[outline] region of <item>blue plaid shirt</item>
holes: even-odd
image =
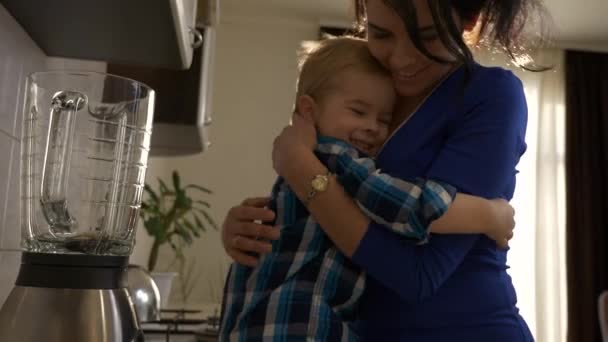
[[[284,180],[279,177],[273,188],[270,206],[277,214],[274,224],[281,229],[280,239],[272,242],[272,252],[262,257],[257,266],[253,268],[233,263],[225,286],[220,334],[220,341],[354,341],[358,339],[351,324],[355,319],[357,307],[365,286],[365,274],[336,248]],[[370,219],[401,235],[405,239],[421,243],[429,238],[428,225],[445,213],[457,191],[451,186],[428,180],[418,179],[413,182],[401,180],[382,173],[375,166],[374,160],[365,156],[349,145],[334,138],[320,137],[315,151],[317,156],[337,178],[348,194],[354,198],[359,206]]]

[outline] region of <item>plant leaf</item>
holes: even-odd
[[[205,211],[199,208],[194,208],[194,210],[199,211],[197,212],[201,213],[208,223],[212,226],[214,230],[218,230],[217,224],[215,222],[211,216]]]
[[[147,220],[144,222],[144,226],[149,234],[159,241],[162,241],[165,237],[165,233],[166,233],[164,229],[161,221],[159,217],[151,217],[151,218]]]
[[[159,202],[159,198],[158,196],[152,189],[148,184],[145,184],[144,189],[145,191],[149,196],[153,203],[157,203]]]
[[[185,219],[183,219],[181,223],[181,224],[187,228],[191,231],[193,232],[197,230],[195,226],[192,223]]]
[[[190,184],[186,186],[185,189],[193,188],[208,194],[212,194],[214,193],[210,190],[199,185],[194,184]]]
[[[181,192],[180,181],[180,177],[177,171],[175,169],[172,173],[173,185],[176,192],[177,193]]]
[[[165,183],[162,179],[158,178],[159,186],[160,191],[161,195],[162,196],[168,193],[169,193],[168,187],[167,187]]]
[[[183,222],[184,226],[185,226],[192,232],[195,237],[200,237],[199,229],[200,230],[201,230],[201,227],[196,227],[197,226],[193,225],[190,221],[184,219]],[[204,227],[202,227],[203,228],[202,230],[204,231]]]
[[[204,225],[198,216],[194,213],[191,215],[193,215],[196,225],[202,229],[200,230],[206,231]]]
[[[180,223],[176,223],[175,226],[175,233],[182,238],[182,239],[187,245],[191,244],[193,240],[191,235],[189,231]]]
[[[191,210],[190,209],[192,205],[192,200],[185,195],[187,194],[183,191],[178,191],[175,200],[176,207],[179,209],[187,210]]]
[[[181,247],[176,245],[173,241],[168,242],[170,243],[171,247],[175,254],[176,259],[180,260],[184,258],[183,252]]]
[[[194,201],[194,203],[202,205],[206,207],[206,208],[210,208],[211,207],[209,203],[201,200],[198,200]]]

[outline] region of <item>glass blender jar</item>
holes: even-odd
[[[28,80],[29,99],[23,124],[22,167],[22,189],[23,247],[29,252],[56,253],[78,253],[100,255],[129,255],[133,246],[135,227],[143,191],[150,141],[154,92],[140,83],[120,77],[94,73],[75,73],[45,72],[32,74]]]
[[[22,131],[21,166],[22,265],[14,288],[0,312],[0,340],[39,341],[135,341],[139,331],[124,279],[129,257],[134,244],[135,231],[143,192],[151,135],[155,94],[153,90],[140,82],[117,76],[92,72],[62,72],[36,72],[27,78]],[[53,317],[52,328],[44,329],[49,315]]]

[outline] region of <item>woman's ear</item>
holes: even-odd
[[[316,118],[317,110],[317,105],[315,101],[311,96],[307,95],[302,95],[297,98],[296,102],[297,106],[297,114],[299,115],[308,121],[314,123]]]

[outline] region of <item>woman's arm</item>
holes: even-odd
[[[350,194],[333,178],[328,189],[311,200],[309,204],[309,208],[319,223],[330,222],[325,231],[334,240],[339,249],[348,256],[352,255],[358,244],[357,238],[363,236],[370,221],[369,217],[363,213],[352,198],[358,191],[359,186],[367,182],[397,185],[405,182],[365,168],[364,174],[351,175],[355,169],[361,171],[363,167],[351,168],[353,161],[349,155],[341,154],[337,159],[342,171],[346,173],[345,180],[358,179],[358,181],[348,181]],[[488,200],[478,197],[459,193],[444,214],[430,224],[431,232],[445,234],[467,234],[482,233],[494,238],[501,247],[507,247],[514,225],[512,208],[503,200]],[[310,149],[304,148],[291,155],[296,157],[284,169],[284,176],[296,194],[301,199],[305,199],[310,189],[310,180],[316,175],[327,173],[327,168],[321,163]],[[424,191],[432,191],[434,196],[450,196],[444,191],[440,191],[408,182],[414,189],[408,194],[404,187],[397,192],[408,196],[409,203],[403,203],[400,211],[413,214],[417,211],[433,211],[420,216],[433,217],[435,212],[441,215],[444,211],[443,207],[427,209],[414,206],[411,202],[421,202]],[[361,227],[347,232],[349,236],[343,236],[345,230],[338,227]],[[301,129],[302,121],[294,120],[294,129]],[[366,194],[376,191],[381,191],[370,186],[365,189]],[[314,206],[315,202],[320,202],[319,208],[315,210]],[[450,200],[446,199],[439,204],[449,204]],[[426,226],[417,230],[427,230]],[[337,211],[342,215],[333,215]]]
[[[271,249],[271,244],[267,241],[279,239],[280,233],[279,229],[259,222],[269,222],[273,220],[275,214],[267,208],[269,198],[262,197],[258,198],[249,198],[229,210],[223,223],[221,236],[223,245],[226,252],[235,262],[252,267],[257,264],[258,255],[268,253]],[[448,211],[439,218],[431,223],[431,231],[442,234],[451,233],[481,233],[488,227],[505,227],[496,229],[496,236],[492,238],[496,241],[503,241],[500,247],[506,247],[512,235],[513,221],[513,209],[505,200],[486,200],[482,198],[459,193],[448,209]],[[364,222],[369,222],[368,216],[363,216]]]

